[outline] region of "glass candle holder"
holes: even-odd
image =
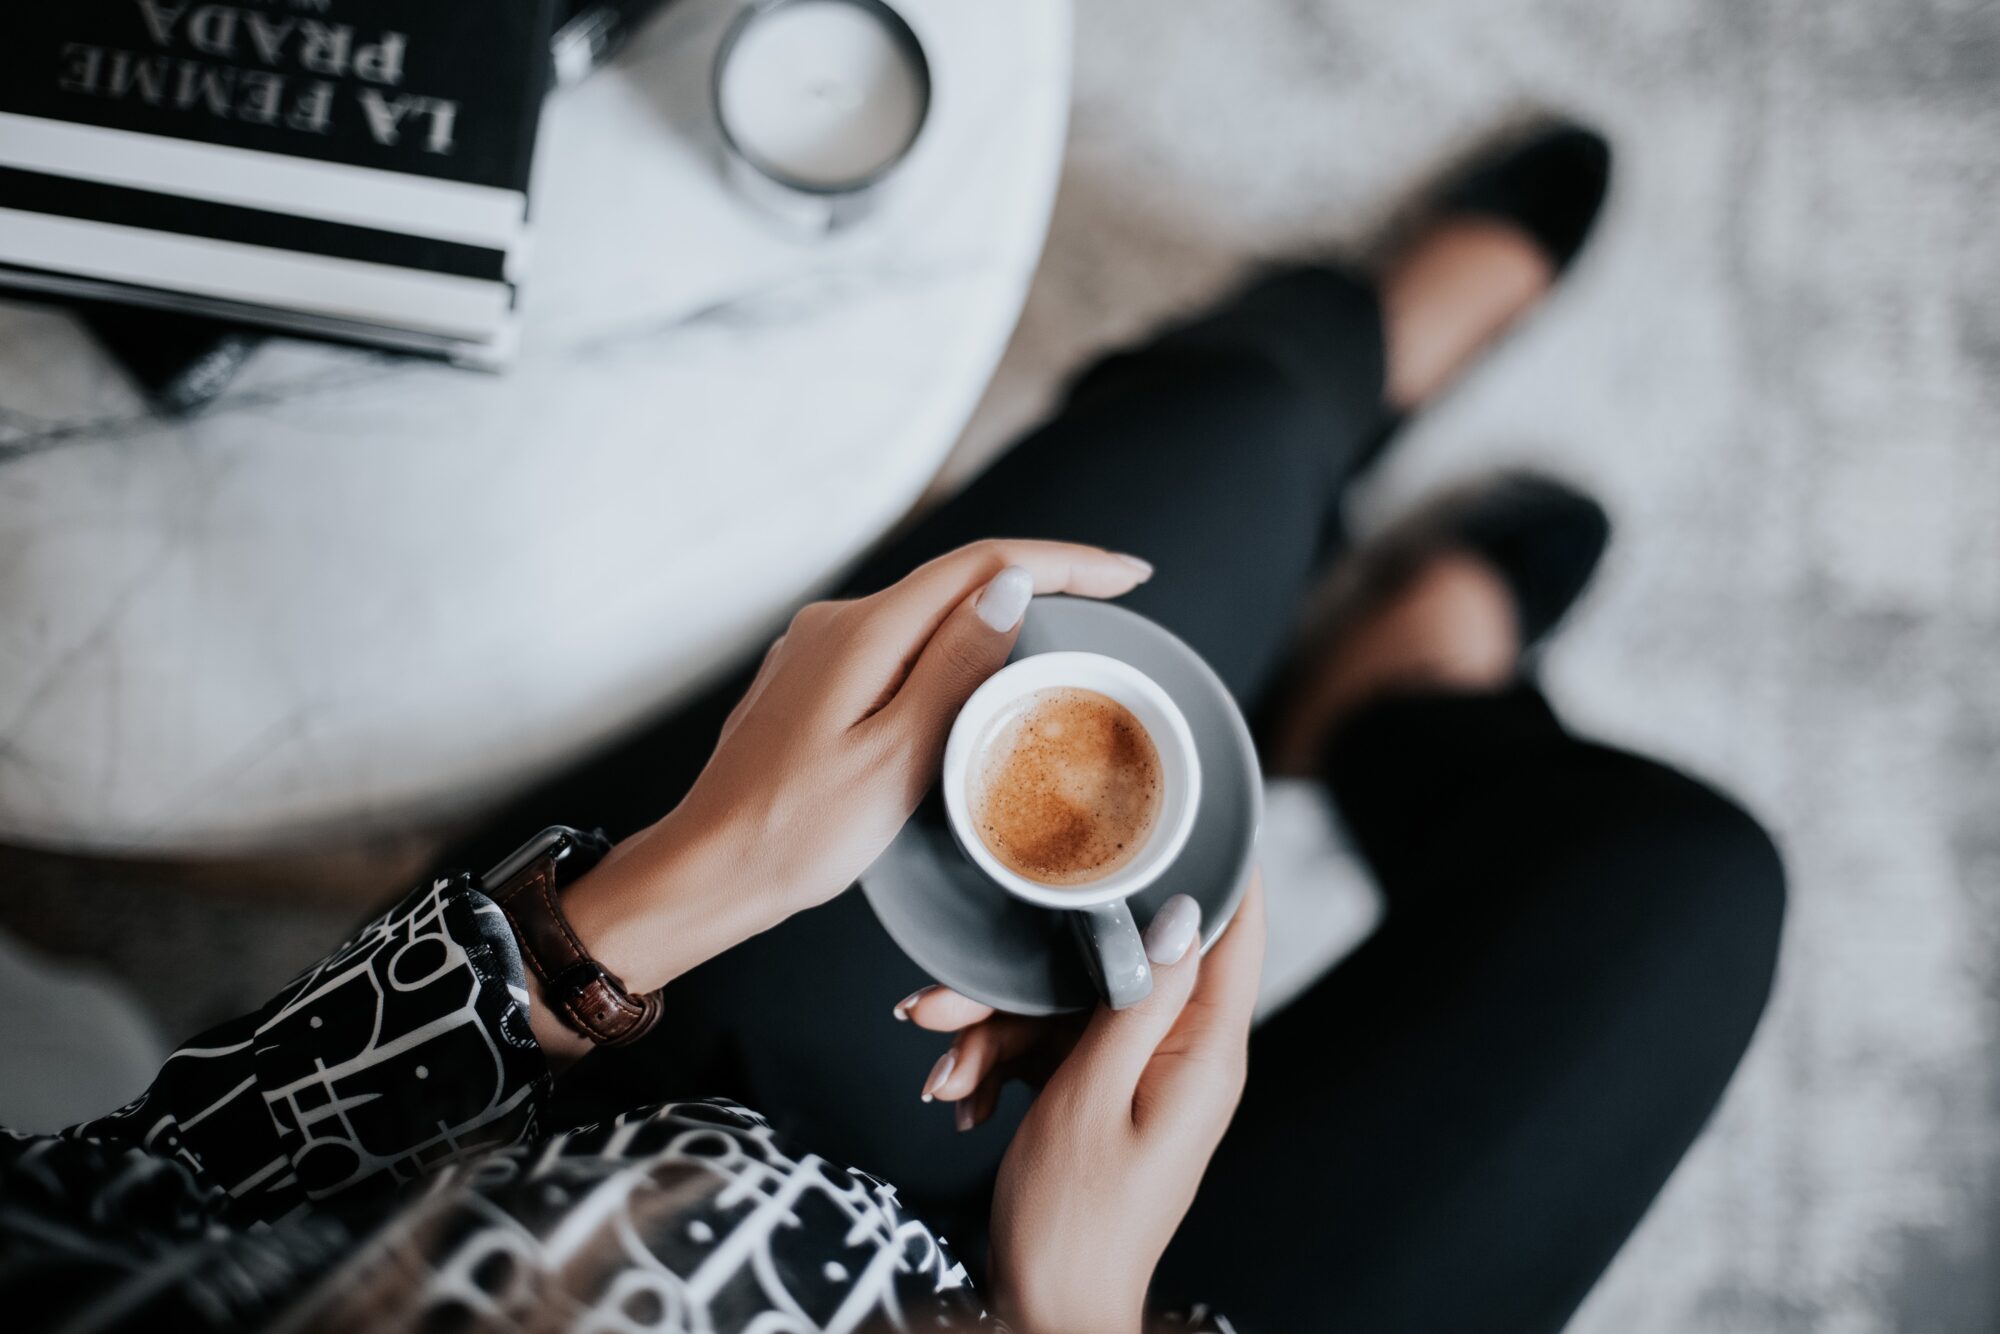
[[[855,221],[873,207],[883,183],[916,145],[928,114],[932,90],[929,65],[917,36],[900,14],[881,0],[757,0],[740,13],[723,38],[714,66],[713,108],[723,145],[725,173],[744,194],[776,215],[809,231],[830,231]]]

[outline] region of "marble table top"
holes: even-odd
[[[520,357],[503,375],[288,340],[270,341],[213,407],[188,422],[156,419],[64,312],[0,303],[0,838],[103,851],[200,852],[268,847],[306,838],[411,829],[490,800],[619,733],[744,650],[920,496],[979,398],[1015,322],[1044,237],[1063,150],[1069,79],[1069,0],[898,0],[928,48],[937,88],[926,134],[871,218],[832,239],[804,240],[754,213],[720,178],[707,106],[707,64],[735,3],[680,0],[609,68],[555,98],[544,125]]]

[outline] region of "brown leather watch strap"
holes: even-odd
[[[547,999],[570,1027],[602,1046],[619,1046],[635,1042],[656,1024],[664,1007],[657,992],[634,996],[584,949],[560,908],[555,859],[547,856],[536,858],[505,884],[486,888],[488,896],[501,907],[515,930],[524,958],[542,984]]]

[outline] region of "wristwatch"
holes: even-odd
[[[601,831],[588,833],[559,824],[545,829],[487,873],[480,883],[481,891],[502,909],[513,928],[526,963],[540,981],[546,999],[566,1025],[602,1046],[622,1046],[637,1041],[657,1023],[664,1007],[657,991],[633,997],[613,974],[592,958],[578,939],[560,908],[560,895],[611,850],[611,844]]]

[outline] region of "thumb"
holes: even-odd
[[[973,691],[1007,661],[1034,590],[1034,577],[1028,569],[1014,564],[1003,569],[949,614],[922,650],[896,696],[890,710],[921,723],[913,732],[927,737],[947,727]]]
[[[1143,939],[1153,976],[1153,990],[1146,999],[1121,1011],[1100,1005],[1080,1038],[1072,1058],[1063,1068],[1076,1070],[1104,1093],[1129,1103],[1146,1068],[1179,1019],[1194,989],[1201,965],[1199,945],[1201,906],[1188,895],[1176,894],[1164,903],[1146,928]]]

